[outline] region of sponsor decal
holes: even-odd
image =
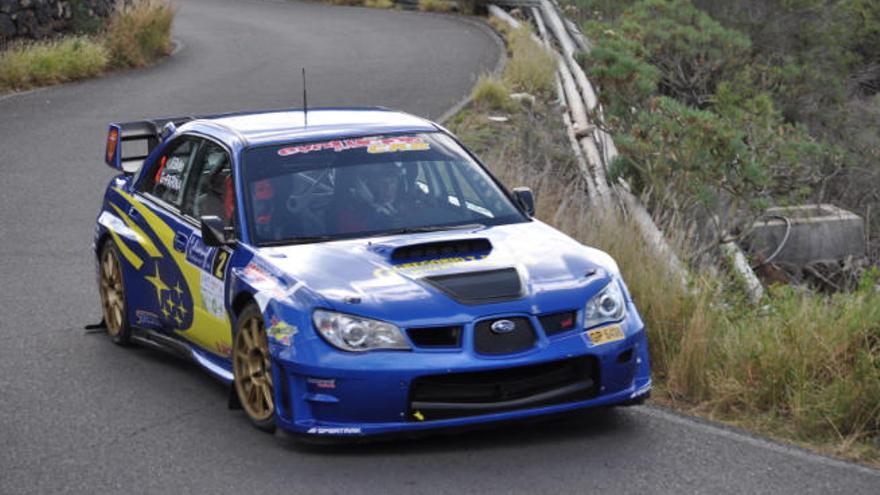
[[[297,327],[289,324],[273,316],[270,322],[270,326],[266,331],[267,335],[271,341],[286,346],[290,346],[292,338],[298,331]]]
[[[215,347],[219,353],[227,357],[231,357],[233,353],[232,347],[227,344],[219,341],[215,343]]]
[[[186,163],[182,158],[178,156],[173,156],[171,160],[167,162],[165,169],[168,172],[181,172],[184,168]]]
[[[311,427],[306,433],[313,434],[319,434],[342,435],[361,434],[363,430],[359,427]]]
[[[291,146],[280,149],[277,153],[281,156],[287,156],[325,150],[331,150],[338,152],[349,150],[366,148],[368,153],[377,154],[404,151],[424,151],[430,149],[430,145],[423,138],[414,136],[397,136],[386,138],[367,138],[345,139]]]
[[[219,279],[224,279],[226,266],[230,255],[226,250],[214,247],[208,247],[203,241],[200,236],[194,234],[190,236],[185,247],[185,252],[186,260],[201,270],[210,274]]]
[[[224,319],[226,315],[224,303],[224,285],[223,281],[206,272],[200,272],[200,293],[202,297],[202,304],[208,313],[220,319]]]
[[[179,176],[173,175],[163,174],[160,179],[159,183],[168,189],[176,192],[180,190],[182,186],[182,182]]]
[[[185,249],[186,260],[202,270],[213,274],[213,261],[216,250],[216,248],[205,245],[200,236],[195,235],[191,235],[187,241]]]
[[[386,277],[396,273],[406,273],[410,275],[415,275],[433,271],[440,270],[454,264],[465,263],[483,259],[488,255],[473,255],[471,256],[465,256],[441,258],[405,263],[386,267],[377,268],[372,274],[376,277]]]
[[[162,329],[161,321],[158,315],[152,312],[140,309],[135,311],[136,323],[138,327],[150,329]]]
[[[335,379],[324,379],[311,377],[307,377],[307,383],[316,387],[316,388],[329,390],[331,389],[335,389],[336,387]]]

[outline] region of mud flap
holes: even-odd
[[[234,383],[229,386],[228,408],[231,410],[238,410],[242,409],[242,407],[236,392]]]

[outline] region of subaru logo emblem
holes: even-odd
[[[502,319],[494,322],[491,326],[491,331],[496,334],[504,334],[509,333],[515,330],[516,325],[513,321]]]

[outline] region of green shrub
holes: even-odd
[[[689,0],[643,0],[635,4],[618,18],[615,29],[626,39],[638,41],[640,48],[638,55],[660,70],[660,92],[693,106],[706,107],[719,82],[729,78],[748,63],[751,46],[749,39],[737,31],[725,28],[707,14],[693,6]]]
[[[118,66],[140,67],[148,64],[157,58],[171,53],[171,27],[174,16],[174,9],[170,3],[164,0],[136,0],[131,3],[121,3],[111,16],[104,34],[104,40],[114,64]]]
[[[602,90],[597,95],[605,110],[608,124],[615,128],[627,128],[634,115],[632,108],[644,108],[650,99],[657,93],[661,74],[659,69],[645,61],[637,52],[639,48],[637,43],[619,36],[611,30],[606,30],[601,42],[597,43],[588,55],[580,55],[588,78]]]
[[[364,0],[363,4],[365,7],[385,9],[389,9],[394,7],[394,2],[391,0]]]
[[[444,0],[418,0],[418,8],[420,11],[433,12],[449,12],[457,8],[456,2]]]
[[[73,36],[61,40],[15,45],[0,53],[0,91],[25,89],[36,86],[52,84],[94,76],[104,71],[108,63],[108,52],[102,45],[91,38],[80,36]]]
[[[503,82],[491,76],[481,74],[472,92],[472,99],[475,105],[481,108],[492,110],[510,111],[513,107],[508,89]]]
[[[515,90],[527,92],[532,94],[547,93],[554,91],[556,67],[556,58],[547,50],[532,39],[530,30],[525,26],[518,29],[510,30],[507,36],[508,46],[510,57],[505,67],[504,78]]]
[[[782,287],[771,288],[762,308],[748,305],[739,294],[725,291],[718,275],[696,273],[690,290],[671,282],[676,277],[644,240],[633,220],[612,209],[603,211],[591,205],[571,152],[565,132],[547,100],[539,98],[534,108],[513,114],[504,127],[488,122],[478,106],[459,113],[449,124],[507,186],[529,185],[535,193],[537,217],[590,246],[605,250],[617,261],[648,331],[655,397],[683,409],[697,412],[790,440],[803,441],[838,454],[870,461],[880,461],[880,294],[876,288],[880,270],[867,272],[857,292],[826,297]],[[668,98],[657,99],[651,111],[667,116],[675,124],[663,123],[673,131],[666,146],[664,166],[676,167],[668,153],[678,149],[671,145],[677,138],[715,148],[738,147],[750,130],[737,128],[737,119],[750,119],[755,126],[769,125],[775,129],[778,112],[773,111],[766,93],[732,96],[722,87],[717,113],[691,108]],[[709,154],[678,157],[687,165],[681,174],[722,173],[698,170],[698,158],[713,159]],[[726,172],[731,183],[748,181],[747,172],[732,164]]]

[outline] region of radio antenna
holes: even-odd
[[[307,127],[307,114],[308,110],[307,101],[306,76],[306,72],[304,67],[302,67],[302,72],[303,94],[303,107],[304,127]]]

